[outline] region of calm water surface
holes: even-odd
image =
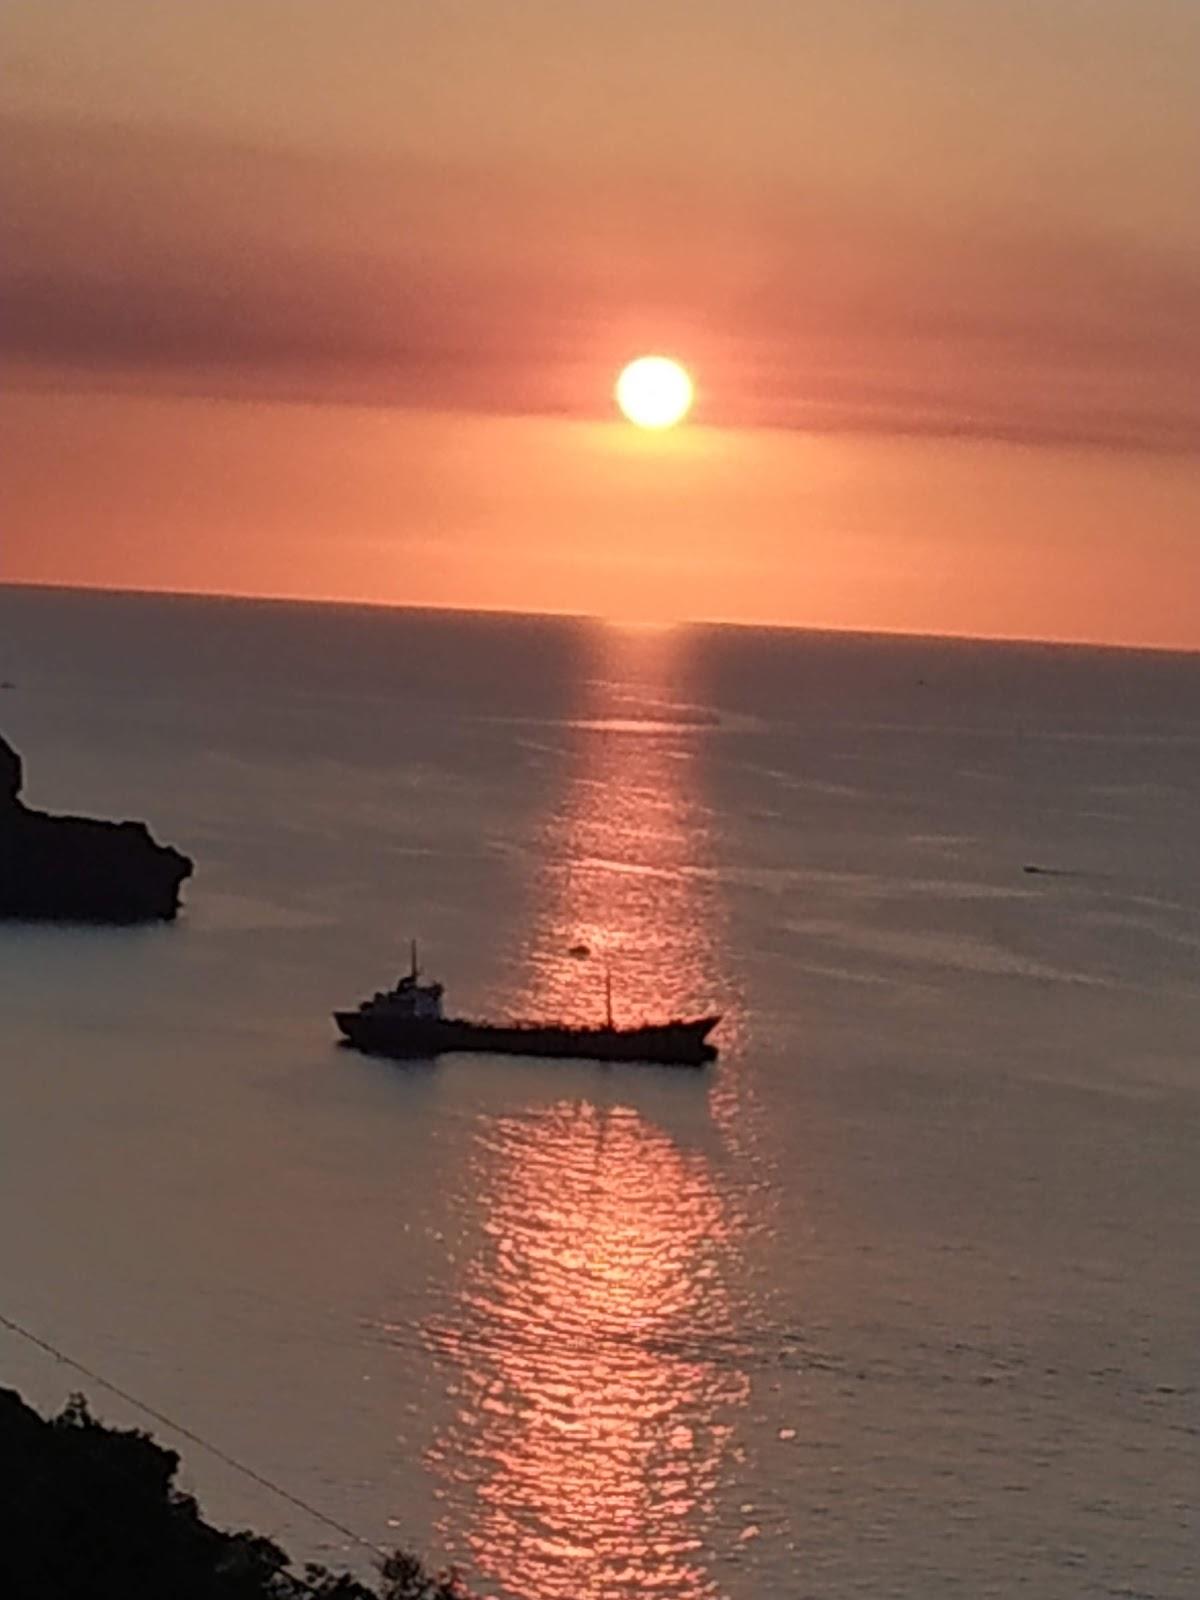
[[[506,1600],[800,1596],[1195,1596],[1200,1580],[1196,1524],[1200,1021],[1200,657],[722,630],[626,631],[576,623],[6,590],[0,601],[0,727],[25,753],[30,803],[146,819],[199,862],[179,924],[154,930],[1,929],[0,1309],[374,1541],[409,1541]],[[619,1015],[719,1007],[721,1060],[706,1073],[462,1058],[407,1069],[337,1051],[327,1013],[396,976],[412,936],[463,1012],[598,1018],[609,964]],[[298,1555],[354,1560],[326,1530],[188,1445],[186,1478],[217,1519],[274,1533]],[[82,1380],[0,1334],[0,1377],[51,1406]],[[96,1409],[122,1424],[146,1419],[94,1388]]]

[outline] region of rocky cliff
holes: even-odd
[[[178,909],[180,885],[193,872],[191,859],[172,848],[156,844],[142,822],[126,821],[117,823],[72,816],[57,816],[30,809],[20,799],[23,777],[21,758],[0,735],[0,917],[124,923],[174,918]]]

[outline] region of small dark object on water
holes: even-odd
[[[180,885],[193,871],[193,861],[173,848],[157,845],[143,822],[111,822],[81,817],[53,815],[27,807],[20,798],[23,779],[22,761],[16,751],[0,736],[0,918],[111,923],[129,923],[173,919],[178,911]]]
[[[365,1053],[401,1059],[428,1059],[444,1053],[464,1052],[699,1067],[715,1059],[718,1051],[706,1039],[720,1019],[718,1015],[617,1028],[611,1015],[611,988],[606,1023],[598,1026],[525,1022],[494,1024],[442,1016],[442,984],[420,984],[414,944],[411,970],[392,990],[378,993],[351,1011],[336,1011],[333,1018],[347,1043]]]
[[[578,943],[571,946],[568,951],[568,955],[576,959],[587,959],[591,953],[590,948],[584,943]]]
[[[1022,868],[1026,874],[1062,877],[1076,876],[1077,875],[1068,869],[1061,869],[1044,867],[1033,864],[1027,864]]]

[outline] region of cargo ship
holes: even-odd
[[[441,983],[421,983],[414,944],[411,969],[391,990],[378,992],[352,1009],[332,1013],[344,1042],[365,1053],[414,1060],[461,1052],[699,1067],[715,1059],[718,1051],[707,1039],[719,1021],[719,1015],[617,1026],[612,1015],[611,977],[606,977],[606,1022],[594,1026],[535,1021],[495,1023],[444,1016]]]

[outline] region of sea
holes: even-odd
[[[180,1480],[217,1523],[268,1533],[299,1558],[370,1570],[369,1546],[407,1545],[499,1600],[1193,1599],[1200,1590],[1200,655],[725,627],[640,628],[580,620],[10,588],[0,590],[0,729],[25,757],[27,801],[50,810],[139,819],[196,860],[176,924],[129,929],[0,926],[0,1379],[48,1410],[78,1389],[109,1423],[148,1428],[183,1457]],[[609,974],[618,1021],[719,1010],[719,1060],[704,1071],[471,1056],[403,1066],[337,1048],[331,1013],[396,980],[412,941],[459,1015],[600,1019]]]

